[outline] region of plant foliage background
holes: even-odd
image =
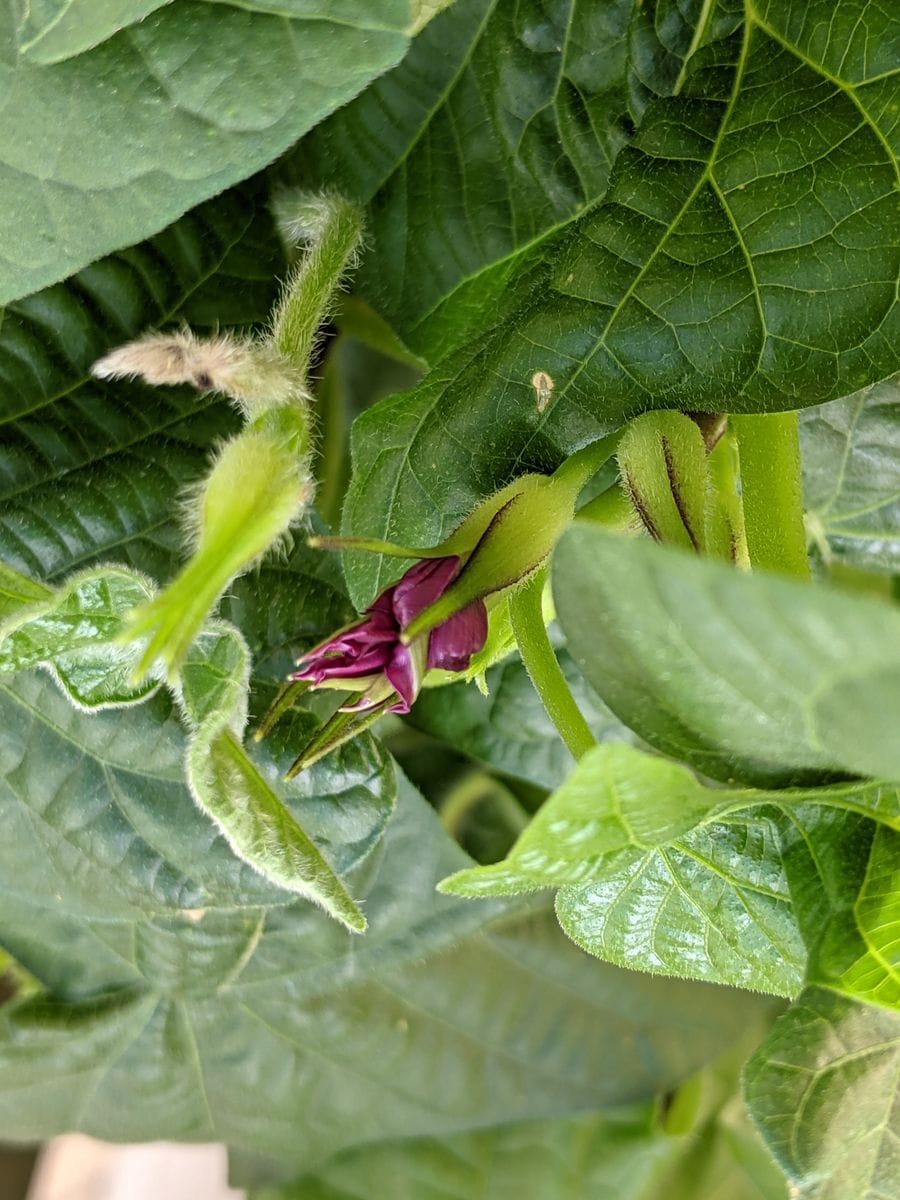
[[[900,562],[897,144],[899,18],[869,0],[485,1],[306,4],[306,0],[8,0],[1,8],[0,415],[0,708],[0,938],[18,994],[0,1006],[0,1137],[30,1142],[70,1128],[112,1139],[222,1139],[261,1200],[411,1196],[743,1197],[878,1200],[897,1195],[900,1034],[900,620],[891,596]],[[559,657],[599,744],[575,767],[514,654],[487,671],[488,696],[463,681],[425,692],[411,715],[343,747],[288,784],[282,773],[321,712],[298,710],[260,747],[243,742],[247,674],[250,722],[263,714],[292,659],[345,621],[397,575],[392,560],[294,548],[236,582],[195,648],[180,709],[165,690],[135,694],[109,640],[124,612],[177,569],[182,543],[174,500],[236,420],[215,395],[92,379],[94,360],[149,327],[260,328],[288,265],[271,213],[271,195],[293,183],[339,191],[366,206],[366,251],[318,363],[323,516],[351,532],[432,545],[481,499],[527,470],[551,471],[575,450],[649,408],[759,414],[799,408],[813,585],[749,574],[581,523],[564,535],[552,564]],[[346,917],[355,898],[370,926],[361,937],[236,855],[211,817],[236,778],[290,822],[293,850],[319,904]],[[208,761],[223,772],[205,795],[195,781]],[[531,382],[538,370],[554,380],[545,404]],[[238,748],[226,774],[221,738]]]

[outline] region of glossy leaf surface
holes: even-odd
[[[554,560],[554,596],[571,653],[596,691],[615,713],[652,745],[714,777],[782,786],[838,771],[900,780],[900,760],[892,731],[900,695],[900,614],[879,601],[762,574],[749,576],[732,568],[640,540],[619,539],[585,523],[571,528],[561,540]]]

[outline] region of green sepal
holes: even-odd
[[[623,484],[636,514],[647,531],[657,541],[704,553],[707,548],[707,503],[708,479],[706,446],[700,428],[690,417],[675,411],[647,412],[631,422],[621,439],[618,450],[618,460]]]

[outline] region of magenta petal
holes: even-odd
[[[480,599],[473,602],[441,624],[431,632],[428,651],[428,666],[454,671],[465,670],[468,666],[471,655],[482,648],[487,638],[488,624],[485,603]]]
[[[456,555],[438,558],[421,560],[408,569],[391,591],[394,616],[403,630],[416,616],[442,595],[458,571],[459,559]]]
[[[321,657],[303,666],[288,677],[295,680],[310,680],[317,685],[328,679],[353,678],[380,673],[390,661],[393,647],[392,643],[381,646],[376,646],[357,656],[339,655]]]
[[[402,645],[398,644],[390,662],[384,672],[388,680],[398,694],[399,702],[391,706],[390,711],[401,713],[408,712],[417,695],[418,689],[418,683],[409,649]]]

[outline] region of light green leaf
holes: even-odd
[[[110,1139],[222,1140],[305,1171],[354,1144],[394,1137],[433,1136],[619,1103],[670,1085],[733,1038],[760,1010],[750,997],[625,974],[593,962],[565,941],[548,912],[472,904],[434,895],[434,882],[463,859],[425,803],[407,791],[381,847],[352,883],[363,896],[371,930],[348,951],[349,934],[303,903],[163,914],[103,910],[102,873],[91,871],[94,917],[70,914],[70,920],[114,948],[135,982],[108,995],[15,1001],[0,1008],[0,1125],[14,1139],[44,1138],[62,1129],[79,1129]],[[34,942],[58,928],[57,876],[31,874]],[[6,909],[0,906],[0,942],[5,942]],[[24,966],[32,966],[27,944],[18,946]],[[116,849],[98,835],[97,853]],[[115,715],[120,722],[140,711],[131,708]],[[149,867],[148,855],[134,847],[135,858]],[[39,916],[41,903],[50,911],[49,925]],[[75,953],[62,942],[59,953],[70,959]]]
[[[32,605],[0,626],[0,673],[10,674],[38,666],[46,666],[57,678],[71,699],[78,705],[88,709],[121,705],[145,699],[159,684],[152,678],[136,685],[130,678],[139,658],[139,647],[133,644],[117,644],[114,639],[122,631],[125,613],[152,598],[155,591],[151,582],[133,572],[111,567],[76,575],[48,599]]]
[[[440,346],[461,348],[433,359],[435,369],[417,389],[380,404],[360,419],[354,432],[355,477],[343,518],[349,531],[411,544],[433,544],[482,497],[523,470],[551,467],[589,439],[608,433],[645,408],[766,413],[833,400],[888,376],[900,366],[896,285],[900,240],[895,197],[898,175],[893,117],[900,77],[892,66],[875,68],[850,18],[813,20],[807,2],[750,5],[704,6],[693,53],[671,95],[650,102],[631,142],[618,153],[602,200],[503,279],[503,299],[463,308],[463,317],[440,330]],[[405,262],[402,287],[418,313],[429,309],[408,279],[435,274],[431,257],[388,243],[394,262]],[[387,581],[384,565],[357,558],[350,560],[354,598],[366,601]],[[874,3],[865,5],[859,23],[873,42],[890,45],[898,24],[893,16]],[[487,201],[469,186],[465,201],[474,226],[493,229],[490,200],[501,195],[492,166],[485,183]],[[432,194],[419,184],[414,191],[385,205],[384,220],[402,229],[412,205]],[[538,370],[554,380],[549,403],[539,403],[532,381]],[[451,235],[443,259],[462,242]],[[479,331],[465,324],[475,308]],[[500,96],[500,113],[516,127]]]
[[[900,790],[879,784],[854,784],[817,789],[774,792],[705,787],[686,769],[623,744],[610,744],[589,750],[560,789],[545,803],[502,863],[469,868],[442,882],[441,891],[466,896],[504,895],[558,886],[557,911],[564,930],[582,947],[604,959],[631,968],[708,980],[793,995],[802,981],[805,953],[782,863],[775,805],[791,810],[814,801],[864,813],[879,812],[896,825],[900,811]]]
[[[900,1014],[864,1003],[821,986],[810,986],[783,1017],[745,1070],[745,1093],[751,1114],[792,1184],[791,1195],[801,1200],[890,1200],[897,1196],[899,1123],[898,1114],[898,1077],[900,1073]]]
[[[894,722],[900,698],[900,615],[887,603],[763,574],[752,575],[642,540],[618,539],[584,523],[577,524],[562,537],[554,561],[554,597],[570,651],[592,686],[617,715],[652,745],[712,776],[774,786],[804,782],[838,770],[900,780],[900,764]]]
[[[22,295],[72,274],[99,256],[151,235],[194,205],[260,170],[313,126],[402,58],[409,44],[410,6],[403,1],[379,6],[379,15],[359,1],[340,5],[296,4],[283,15],[224,5],[178,0],[163,6],[86,53],[51,65],[35,64],[17,54],[14,5],[0,7],[0,93],[15,119],[4,121],[0,138],[0,183],[8,213],[28,213],[28,220],[5,221],[0,238],[0,303]]]
[[[583,885],[604,879],[611,856],[630,849],[646,856],[672,844],[701,825],[735,818],[739,823],[753,817],[747,809],[777,805],[791,811],[801,804],[818,804],[871,816],[900,831],[900,787],[891,784],[859,782],[817,788],[768,791],[762,789],[713,787],[701,783],[690,770],[678,764],[645,753],[627,744],[615,742],[593,748],[582,757],[561,786],[542,806],[503,863],[472,868],[444,882],[444,890],[461,895],[508,894],[548,887]]]
[[[808,530],[827,560],[833,559],[867,570],[897,572],[900,567],[900,377],[895,377],[823,406],[805,410],[799,418]]]
[[[36,64],[50,64],[74,57],[110,38],[120,30],[139,21],[172,0],[15,0],[21,14],[16,33],[17,48],[20,55]]]
[[[242,740],[247,719],[247,692],[251,666],[247,645],[236,629],[221,623],[209,623],[189,651],[180,678],[181,701],[192,732],[186,758],[188,784],[199,807],[212,818],[238,857],[253,866],[265,879],[318,904],[353,931],[361,932],[367,927],[365,918],[331,865],[245,751]]]
[[[16,613],[22,608],[47,599],[51,594],[50,590],[28,577],[14,570],[5,563],[0,562],[0,622]]]

